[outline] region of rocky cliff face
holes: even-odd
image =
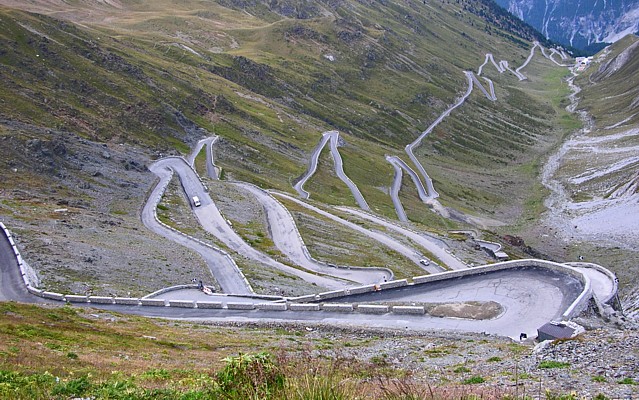
[[[573,46],[580,49],[584,49],[597,43],[612,43],[631,33],[636,33],[639,29],[639,0],[624,0],[618,1],[596,0],[495,0],[498,4],[507,9],[513,14],[537,28],[548,38],[563,44]]]

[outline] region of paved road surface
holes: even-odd
[[[406,146],[405,150],[411,160],[417,168],[426,183],[427,191],[429,199],[434,199],[440,196],[439,195],[433,185],[432,180],[427,173],[422,165],[414,154],[413,149],[421,144],[422,140],[445,118],[455,109],[462,105],[471,93],[473,88],[473,81],[471,73],[467,71],[465,75],[467,79],[468,86],[466,91],[458,100],[458,101],[451,106],[444,112],[423,132],[420,135],[416,140]]]
[[[420,330],[441,329],[491,333],[518,338],[521,332],[534,336],[536,328],[548,321],[559,317],[581,292],[582,284],[572,276],[537,268],[524,268],[494,272],[373,293],[331,301],[394,302],[420,302],[498,301],[505,311],[493,320],[481,321],[389,314],[374,316],[359,313],[242,311],[106,305],[99,308],[150,316],[231,321],[251,321],[256,320],[321,322],[339,325],[389,327]],[[160,160],[150,168],[161,179],[143,210],[142,219],[146,226],[164,237],[200,252],[224,290],[236,293],[250,293],[250,288],[239,271],[223,253],[162,226],[154,217],[155,202],[173,171],[178,174],[188,199],[198,195],[203,205],[193,210],[204,228],[237,252],[265,264],[330,289],[346,287],[348,283],[342,280],[316,275],[284,265],[251,248],[228,225],[213,202],[196,174],[184,159],[175,157]],[[5,237],[0,239],[0,300],[14,300],[28,302],[45,301],[30,294],[26,290],[11,248]],[[423,236],[358,210],[342,209],[400,232],[438,256],[452,268],[459,269],[466,267],[444,250]],[[277,194],[350,227],[413,259],[420,258],[414,250],[381,233],[370,231],[287,195]],[[469,96],[477,79],[471,72],[465,72],[468,82],[468,91],[412,143],[405,148],[425,180],[429,199],[438,197],[430,179],[412,151],[426,135]],[[337,148],[338,132],[326,132],[313,156],[307,179],[315,172],[320,150],[331,139],[331,151],[335,160],[337,173],[348,184]],[[592,279],[594,291],[603,297],[615,288],[609,275],[589,268],[579,268]],[[210,138],[199,143],[189,162],[193,161],[202,146],[208,145],[207,170],[215,176],[210,150],[215,138]],[[281,238],[292,234],[289,216],[284,217],[280,210],[275,213],[281,221]],[[513,73],[525,79],[519,71],[527,65],[539,44],[535,43],[526,62]],[[249,301],[244,298],[224,297],[225,301]],[[179,296],[195,296],[193,292],[186,291],[173,294]],[[496,68],[511,69],[502,60]],[[356,198],[360,190],[349,185]],[[494,98],[494,90],[489,80],[490,94]],[[298,246],[291,252],[300,252],[299,242],[292,247]],[[297,190],[303,194],[303,181]],[[429,272],[438,272],[432,264]],[[490,60],[495,63],[487,54],[485,64]],[[220,298],[207,296],[205,300]]]
[[[376,315],[357,313],[335,313],[320,311],[301,312],[189,309],[170,307],[152,307],[90,304],[94,307],[126,313],[157,317],[223,321],[288,321],[321,323],[342,326],[390,327],[420,331],[427,330],[449,330],[473,332],[484,332],[517,338],[521,332],[534,336],[537,328],[547,322],[560,316],[577,297],[583,288],[580,282],[573,277],[539,268],[522,268],[514,270],[507,270],[407,287],[338,299],[332,299],[331,302],[399,302],[403,303],[422,302],[496,301],[502,305],[503,313],[494,319],[483,321],[392,314]],[[12,259],[13,254],[5,237],[0,240],[0,292],[3,299],[25,301],[45,301],[25,293],[22,281],[16,276],[17,266]]]
[[[187,162],[194,167],[195,165],[195,159],[203,147],[206,146],[206,162],[207,176],[215,180],[219,179],[219,172],[217,167],[215,166],[212,154],[212,149],[214,144],[218,141],[219,137],[217,135],[212,137],[206,138],[199,141],[194,148],[191,153],[187,158]]]
[[[293,201],[300,205],[332,220],[348,227],[365,235],[394,250],[408,258],[423,269],[429,273],[435,273],[442,272],[442,269],[434,265],[424,266],[418,261],[424,257],[420,253],[413,248],[406,245],[385,234],[376,231],[372,231],[313,206],[300,200],[286,194],[278,192],[273,192],[274,195]]]
[[[41,302],[44,300],[31,295],[27,290],[25,285],[14,253],[11,245],[1,229],[0,230],[0,301],[9,301],[11,300],[23,302]]]
[[[286,208],[269,193],[252,185],[239,183],[239,185],[254,195],[264,208],[275,245],[296,264],[309,270],[363,284],[379,283],[389,276],[388,270],[379,268],[351,269],[330,267],[326,264],[318,262],[311,257],[303,242],[292,217]]]
[[[172,168],[176,166],[185,166],[190,170],[183,159],[177,158],[159,160],[150,166],[150,170],[159,177],[160,181],[151,194],[143,209],[141,219],[145,226],[152,231],[174,242],[198,252],[202,257],[223,291],[227,293],[244,294],[254,293],[252,289],[246,281],[233,261],[225,253],[169,229],[158,222],[155,217],[156,200],[161,194],[165,185],[172,177]],[[189,198],[197,193],[197,189],[190,189]],[[196,178],[192,185],[201,187],[201,183]],[[197,194],[203,199],[204,191],[202,187]]]
[[[483,71],[483,67],[490,61],[495,67],[500,74],[504,72],[505,70],[502,64],[498,64],[494,59],[493,54],[489,53],[486,53],[484,62],[478,69],[477,76],[481,76]]]
[[[216,237],[232,250],[246,257],[294,276],[297,276],[310,283],[314,283],[322,287],[333,289],[343,288],[354,284],[334,278],[319,276],[281,263],[256,250],[246,243],[228,224],[212,200],[193,169],[187,163],[184,159],[175,157],[163,159],[154,164],[163,167],[169,167],[177,173],[187,196],[190,200],[194,196],[198,196],[201,202],[201,206],[192,209],[203,229]]]
[[[303,187],[310,177],[316,172],[318,164],[319,157],[323,148],[330,140],[330,150],[334,161],[335,171],[339,179],[343,181],[349,188],[360,208],[367,210],[371,210],[370,209],[359,189],[355,184],[345,173],[343,167],[343,161],[337,147],[339,139],[339,131],[328,131],[323,133],[322,138],[318,144],[312,152],[309,167],[304,176],[293,187],[303,198],[308,199],[310,195]]]
[[[395,162],[391,161],[391,157],[387,156],[386,155],[386,159],[390,162],[394,169],[394,175],[390,190],[390,194],[398,219],[402,222],[408,222],[408,218],[404,208],[399,197],[399,192],[401,188],[402,181],[403,175],[403,171],[401,167]],[[420,185],[416,183],[416,188]]]
[[[393,182],[392,182],[390,194],[399,220],[403,222],[408,222],[408,219],[398,194],[401,188],[403,175],[402,171],[406,171],[411,178],[418,192],[420,199],[424,202],[428,202],[429,198],[426,190],[418,174],[403,161],[399,157],[393,156],[386,156],[386,160],[393,166],[395,172]]]
[[[388,314],[378,315],[316,311],[301,312],[220,310],[109,306],[99,307],[118,311],[158,317],[183,318],[206,321],[273,321],[322,323],[336,326],[367,327],[385,327],[416,331],[435,330],[445,330],[469,332],[484,332],[518,339],[521,332],[531,337],[536,336],[536,329],[551,320],[557,319],[579,294],[582,289],[581,283],[570,276],[551,272],[547,270],[533,268],[498,272],[416,286],[412,286],[339,299],[331,299],[331,303],[360,301],[369,304],[373,302],[387,303],[438,302],[495,301],[503,305],[503,313],[492,320],[473,320],[433,317],[426,315],[406,315]]]
[[[464,320],[444,319],[439,323],[435,322],[434,327],[445,329],[474,330],[480,327],[488,332],[518,338],[520,333],[526,333],[530,336],[536,336],[536,329],[549,321],[559,318],[563,312],[581,293],[583,285],[573,277],[543,269],[516,269],[518,270],[501,271],[467,277],[456,280],[431,283],[418,288],[403,288],[398,290],[375,292],[367,296],[351,296],[342,300],[349,303],[365,302],[369,305],[372,301],[387,302],[424,302],[428,303],[478,301],[496,301],[504,307],[504,314],[493,320],[479,322]],[[331,302],[340,302],[334,298]]]
[[[439,258],[448,268],[455,270],[461,270],[466,269],[469,267],[444,249],[438,245],[439,241],[435,241],[424,235],[419,234],[411,230],[401,227],[380,217],[351,208],[343,207],[337,207],[341,210],[356,215],[361,218],[365,219],[378,224],[395,231],[410,239]],[[436,271],[441,273],[441,268]]]

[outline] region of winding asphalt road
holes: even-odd
[[[395,172],[391,188],[390,195],[399,220],[403,222],[408,222],[408,218],[406,214],[400,199],[399,198],[399,192],[401,188],[403,173],[402,171],[406,171],[411,178],[418,192],[419,197],[423,202],[427,202],[429,200],[427,192],[418,174],[411,168],[400,158],[396,156],[386,156],[386,160],[393,166]]]
[[[337,207],[341,210],[347,212],[395,231],[410,239],[434,255],[440,260],[449,268],[455,270],[463,270],[469,267],[443,248],[436,242],[430,239],[426,236],[400,226],[375,215],[351,208],[345,207]],[[432,273],[442,272],[442,268],[435,268]]]
[[[345,174],[343,167],[343,161],[337,147],[339,139],[339,131],[328,131],[323,133],[322,138],[311,154],[309,167],[301,179],[294,185],[294,189],[299,193],[302,198],[309,199],[310,193],[303,189],[304,185],[312,175],[316,172],[318,164],[319,157],[323,148],[325,147],[326,143],[330,141],[330,150],[334,161],[336,174],[349,188],[360,208],[370,211],[370,208],[364,198],[356,184]]]
[[[466,92],[451,106],[445,111],[424,131],[420,135],[416,140],[406,146],[405,150],[411,160],[417,168],[426,183],[427,192],[429,200],[439,197],[439,195],[435,189],[431,179],[420,162],[414,154],[413,149],[421,144],[422,140],[440,123],[454,110],[460,106],[461,106],[471,93],[473,88],[473,84],[472,73],[466,71],[465,75],[467,79],[468,86]]]
[[[432,180],[421,163],[414,154],[413,149],[420,145],[423,139],[456,108],[462,105],[471,93],[473,88],[473,83],[477,85],[487,98],[492,101],[497,101],[494,87],[494,83],[488,78],[484,77],[489,86],[489,91],[482,85],[473,72],[469,71],[465,71],[468,87],[465,93],[451,106],[443,113],[414,141],[406,146],[405,150],[411,160],[417,168],[423,178],[427,188],[427,199],[425,202],[432,204],[436,211],[445,216],[449,216],[447,212],[435,199],[440,196],[435,189]],[[502,60],[498,64],[491,53],[486,53],[484,62],[478,69],[477,75],[481,75],[484,67],[490,60],[500,74],[507,70],[513,73],[520,81],[528,79],[521,72],[529,63],[534,55],[535,48],[539,47],[543,55],[559,65],[552,57],[548,57],[539,42],[535,41],[525,62],[515,70],[511,69],[507,61]],[[394,205],[399,218],[406,218],[404,209],[395,190],[397,186],[396,180],[401,178],[401,174],[398,173],[397,165],[393,164],[395,171],[394,183],[391,189],[391,194]],[[552,49],[556,53],[565,58],[565,54]],[[419,192],[423,185],[415,183]]]
[[[219,137],[217,136],[213,136],[200,140],[196,145],[189,156],[187,157],[187,161],[191,166],[195,166],[195,159],[200,152],[203,147],[206,146],[206,164],[207,176],[215,180],[219,180],[219,171],[218,167],[214,164],[212,152],[213,150],[213,145],[218,141]]]
[[[228,224],[212,200],[195,172],[185,159],[176,157],[163,159],[152,165],[152,169],[155,173],[156,168],[169,168],[177,173],[186,195],[190,199],[194,196],[198,196],[202,206],[193,208],[194,213],[203,229],[216,237],[232,250],[248,258],[302,279],[310,283],[314,283],[321,287],[332,289],[343,288],[353,284],[334,278],[316,275],[281,263],[256,250],[246,243]],[[231,279],[237,279],[238,270]],[[226,293],[243,293],[230,290]]]
[[[112,305],[89,304],[93,307],[125,313],[164,318],[231,322],[266,321],[320,323],[337,326],[360,327],[383,327],[417,331],[434,330],[448,330],[468,332],[483,332],[516,338],[523,332],[533,338],[538,327],[551,320],[556,320],[579,295],[584,286],[572,276],[537,268],[520,268],[440,281],[348,297],[331,299],[332,303],[344,302],[353,303],[430,303],[476,301],[495,301],[502,305],[503,312],[492,320],[473,320],[433,317],[426,315],[403,315],[392,313],[378,315],[316,311],[288,311],[242,310]],[[15,259],[6,239],[2,237],[0,242],[0,299],[27,302],[53,302],[29,294],[24,288]],[[215,297],[215,301],[235,302],[248,300],[230,297]],[[80,307],[88,304],[75,303]]]
[[[418,261],[424,257],[420,253],[413,248],[409,247],[389,236],[379,232],[370,230],[313,206],[301,200],[284,193],[278,192],[273,192],[274,195],[287,199],[334,221],[346,226],[371,238],[391,249],[403,255],[411,260],[417,265],[429,273],[436,273],[441,272],[443,270],[433,265],[424,266]]]
[[[501,63],[499,65],[494,59],[493,54],[489,53],[486,53],[484,62],[478,69],[477,75],[480,76],[482,75],[483,68],[490,60],[500,74],[504,72],[505,70]]]
[[[156,201],[162,194],[167,183],[171,180],[174,170],[191,170],[183,159],[178,157],[163,159],[151,165],[150,169],[161,181],[156,185],[142,211],[141,220],[149,230],[170,240],[195,251],[201,255],[213,276],[219,284],[223,292],[227,293],[246,294],[254,293],[252,289],[231,257],[221,250],[172,230],[161,224],[156,218]],[[198,194],[203,201],[209,197],[198,178],[191,175],[182,173],[180,179],[184,178],[183,184],[189,199]]]
[[[258,320],[312,322],[320,322],[334,325],[384,327],[424,330],[438,329],[490,333],[517,338],[522,332],[534,337],[536,328],[548,321],[558,318],[582,292],[583,284],[573,276],[541,268],[525,267],[439,281],[332,300],[330,302],[403,303],[483,301],[496,301],[502,305],[504,313],[491,320],[480,321],[417,315],[401,315],[393,313],[372,316],[364,313],[334,313],[322,311],[306,312],[223,310],[90,304],[94,307],[135,314],[160,317],[231,321],[251,321]],[[239,253],[327,288],[343,288],[347,283],[331,278],[321,277],[278,263],[244,243],[225,221],[193,169],[185,159],[175,157],[160,160],[151,166],[151,170],[160,178],[160,182],[153,191],[142,213],[142,220],[148,228],[167,238],[197,251],[201,254],[224,289],[236,293],[251,293],[250,288],[239,271],[224,253],[163,226],[155,219],[156,202],[174,172],[178,174],[187,197],[198,196],[203,204],[193,210],[203,227]],[[3,234],[0,237],[0,300],[14,300],[28,302],[45,301],[26,292],[12,248]],[[396,250],[398,242],[388,236],[365,229],[285,194],[277,194],[303,206],[370,236]],[[472,90],[473,77],[466,72],[469,88],[464,96],[444,113],[414,142],[407,146],[407,151],[429,183],[430,179],[412,154],[412,150],[437,124],[466,99]],[[396,230],[419,243],[429,242],[422,236],[358,210],[343,209]],[[428,194],[431,199],[438,197],[430,181]],[[403,251],[415,254],[415,250],[401,244]],[[604,281],[597,289],[603,292],[609,289]],[[607,274],[600,274],[599,279],[605,281]],[[436,245],[431,252],[443,251]],[[242,281],[236,289],[232,287]],[[224,282],[224,276],[230,279]]]
[[[390,194],[398,219],[402,222],[408,222],[408,218],[404,208],[399,197],[399,192],[401,188],[402,181],[403,175],[403,170],[397,163],[390,161],[389,156],[386,156],[387,161],[391,163],[394,169],[394,175],[390,190]],[[417,182],[416,187],[420,186]]]
[[[330,267],[326,264],[318,262],[311,257],[300,235],[294,220],[288,210],[268,192],[249,184],[243,183],[236,183],[255,196],[264,208],[275,245],[296,264],[304,268],[323,274],[337,277],[362,284],[379,283],[390,276],[389,270],[377,268],[349,269],[337,267]]]
[[[4,233],[0,230],[0,301],[16,301],[29,303],[36,302],[43,302],[44,300],[29,293],[26,288],[14,253],[11,245]]]

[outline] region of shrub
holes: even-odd
[[[570,364],[569,363],[561,362],[550,360],[544,360],[539,363],[538,368],[543,369],[544,369],[565,368],[570,366]]]
[[[618,384],[622,384],[635,385],[638,383],[632,379],[633,378],[627,377],[621,380],[617,381]]]
[[[499,357],[493,356],[495,357],[490,357],[490,358],[486,360],[489,362],[500,362],[501,360],[501,358]]]
[[[87,376],[82,376],[82,377],[64,382],[57,383],[52,392],[53,395],[74,396],[81,396],[87,393],[91,388],[91,384]]]
[[[220,393],[222,398],[235,399],[267,398],[284,387],[285,378],[280,368],[275,362],[273,356],[269,353],[264,352],[255,354],[241,354],[235,357],[228,357],[223,360],[227,363],[224,368],[217,374],[217,382],[222,393]]]
[[[592,376],[591,379],[592,382],[601,382],[599,383],[605,382],[607,381],[605,377],[601,375],[596,375],[598,376]]]
[[[479,376],[473,376],[463,381],[463,384],[467,385],[472,384],[477,384],[484,383],[485,381],[485,379],[483,377]]]
[[[453,372],[458,373],[465,373],[470,372],[470,368],[469,370],[468,368],[463,366],[459,366],[453,370]]]

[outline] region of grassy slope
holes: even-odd
[[[595,68],[589,68],[576,80],[576,84],[582,87],[582,91],[579,95],[579,107],[584,109],[595,118],[596,128],[601,129],[627,119],[625,126],[636,125],[639,121],[636,100],[639,95],[639,90],[636,84],[639,67],[639,59],[635,50],[623,66],[611,76],[602,76],[598,69],[604,66],[599,63],[594,64]],[[639,41],[639,37],[630,35],[616,43],[608,49],[606,60],[612,60],[629,47]]]
[[[121,10],[79,1],[62,15],[83,25],[7,9],[1,11],[0,70],[5,89],[0,94],[2,119],[23,121],[49,128],[69,130],[99,142],[135,144],[154,156],[175,151],[186,153],[187,147],[209,131],[221,135],[215,161],[222,166],[225,177],[256,183],[263,187],[291,191],[292,182],[304,172],[309,154],[325,129],[340,129],[345,144],[340,148],[347,173],[359,186],[373,210],[395,219],[390,197],[385,194],[392,178],[392,169],[384,158],[385,153],[406,157],[402,149],[435,119],[465,88],[464,70],[477,68],[488,50],[516,66],[528,55],[523,42],[491,26],[468,10],[482,8],[479,2],[411,4],[392,3],[292,4],[309,19],[282,17],[282,11],[257,2],[245,10],[230,2],[222,5],[185,0],[166,13],[167,1],[147,3],[124,1]],[[547,91],[555,91],[561,76],[551,64],[541,59],[527,68],[531,80],[521,83],[488,67],[485,73],[496,81],[498,101],[492,104],[475,91],[467,103],[445,120],[417,151],[434,178],[443,203],[462,210],[512,222],[534,193],[538,161],[561,132],[550,128],[563,118],[558,102],[545,100]],[[333,162],[324,156],[321,172],[309,183],[314,197],[330,204],[351,204],[350,192],[329,172]],[[431,212],[407,184],[401,196],[410,218],[428,229],[443,230],[456,226]],[[9,212],[29,211],[17,204]],[[91,16],[81,10],[92,7]]]
[[[210,131],[218,131],[236,146],[229,148],[226,169],[232,176],[287,190],[292,179],[303,171],[302,161],[315,143],[326,123],[345,132],[352,160],[366,160],[370,167],[362,171],[357,162],[346,167],[374,204],[390,215],[390,200],[367,187],[388,186],[392,171],[380,155],[387,152],[402,153],[403,146],[449,105],[465,86],[462,70],[477,68],[485,51],[496,51],[516,65],[526,53],[501,36],[486,34],[479,18],[454,5],[440,4],[409,6],[353,3],[336,9],[331,16],[302,20],[284,18],[260,6],[255,18],[212,4],[206,11],[187,1],[182,8],[169,17],[161,14],[162,5],[129,4],[132,14],[125,17],[115,12],[115,30],[100,37],[51,21],[29,16],[26,24],[56,40],[38,44],[43,50],[39,61],[29,43],[46,41],[5,18],[7,39],[23,37],[17,48],[3,55],[9,69],[19,62],[28,62],[30,72],[15,78],[15,89],[5,92],[6,102],[20,97],[20,88],[31,87],[29,101],[4,110],[8,118],[27,117],[42,124],[67,127],[105,140],[124,129],[126,139],[160,147],[173,138],[190,141],[172,115],[177,110]],[[475,96],[479,108],[471,103],[457,121],[435,133],[434,149],[444,156],[433,164],[436,169],[458,159],[465,165],[470,159],[492,171],[503,159],[498,129],[480,114],[502,112],[505,122],[517,124],[517,129],[507,133],[516,142],[506,150],[513,161],[537,147],[516,138],[517,132],[538,126],[540,112],[547,116],[549,109],[536,107],[531,118],[521,118],[536,101],[513,88],[495,108]],[[474,199],[459,199],[457,184],[441,176],[437,181],[453,203],[473,209]],[[226,52],[219,54],[208,52],[215,36],[232,37],[238,46],[218,44]],[[236,96],[235,91],[260,93],[265,104]],[[171,44],[183,43],[203,55],[203,59]],[[490,199],[484,207],[503,202],[501,198]],[[63,29],[86,40],[82,41],[59,31]],[[55,120],[34,118],[54,114]],[[44,94],[53,91],[59,94],[50,99]],[[321,56],[334,54],[335,63]],[[291,150],[298,162],[290,164]],[[125,60],[100,62],[122,56]],[[302,122],[287,118],[302,115]],[[349,139],[349,133],[365,140]],[[267,168],[269,174],[255,174]],[[421,205],[409,202],[410,209]],[[219,110],[210,106],[222,103]]]

